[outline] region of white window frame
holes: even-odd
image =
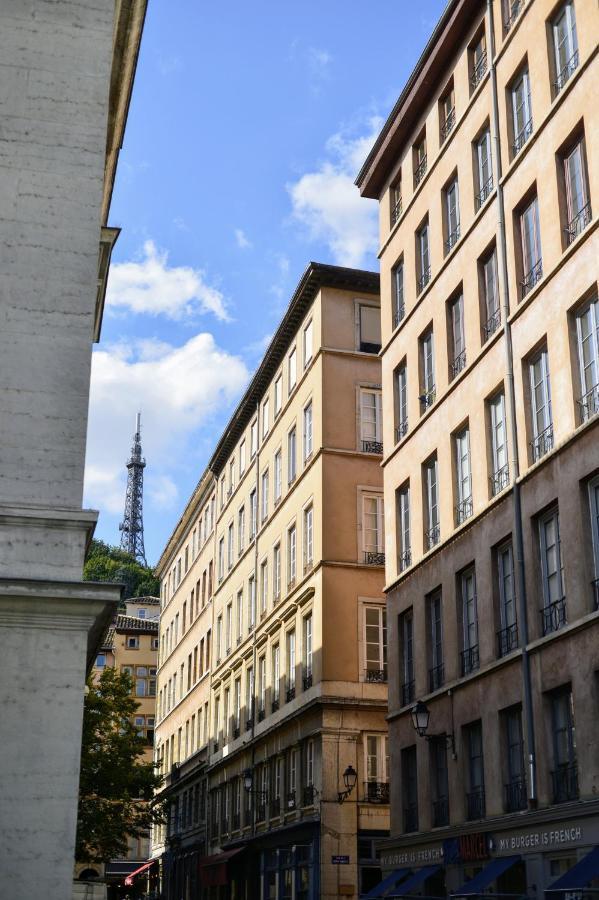
[[[387,784],[389,780],[387,740],[387,735],[381,734],[366,733],[364,736],[364,770],[366,774],[366,782],[373,784]]]
[[[279,541],[273,548],[273,589],[275,601],[279,599],[281,595],[281,581],[282,573],[281,568],[282,562],[281,545]]]
[[[410,514],[410,490],[409,484],[398,490],[398,506],[397,510],[398,516],[399,556],[399,571],[403,571],[411,563],[407,561],[411,553]]]
[[[304,463],[310,459],[313,451],[313,407],[311,399],[304,408],[303,413],[303,441]]]
[[[375,442],[382,443],[382,392],[380,388],[370,387],[361,387],[359,391],[360,425],[360,438],[361,442]],[[374,402],[370,401],[374,398]],[[370,413],[374,413],[373,417]]]
[[[304,673],[307,675],[312,675],[313,657],[313,616],[311,612],[304,616],[302,628],[303,642],[302,648],[303,656]]]
[[[252,422],[250,426],[250,459],[254,459],[256,455],[258,447],[258,421],[256,417]]]
[[[294,523],[287,528],[287,578],[288,586],[295,582],[297,575],[297,531],[296,524]]]
[[[282,494],[283,472],[282,451],[280,447],[276,452],[274,458],[274,499],[276,504],[281,498]]]
[[[384,553],[385,547],[384,514],[384,498],[382,494],[367,491],[363,491],[361,497],[362,529],[362,549],[364,553]],[[366,512],[366,505],[367,501],[375,501],[375,507],[374,513],[375,517],[375,530],[366,527],[367,515],[373,515]],[[373,531],[375,538],[375,543],[371,546],[369,541],[367,541],[367,531]]]
[[[295,480],[297,476],[297,432],[295,424],[289,431],[287,436],[288,458],[288,484],[292,484]]]
[[[269,416],[269,399],[268,397],[263,401],[262,408],[262,435],[263,439],[267,436],[270,427]]]
[[[585,396],[599,386],[599,299],[593,296],[576,314],[577,346],[582,395]],[[582,323],[583,317],[588,317],[589,327],[587,336],[583,338]],[[584,346],[585,342],[590,347],[589,362],[585,364],[584,353]],[[586,376],[589,369],[591,373],[590,379]]]
[[[599,580],[599,476],[590,480],[589,485],[589,497],[591,520],[591,528],[592,534],[595,578]]]
[[[261,480],[261,495],[260,499],[261,503],[261,522],[264,523],[268,517],[269,497],[269,470],[268,468],[262,473]]]
[[[457,480],[457,494],[458,504],[462,504],[469,500],[472,500],[472,478],[470,448],[470,440],[469,429],[468,426],[455,435],[456,472]]]
[[[311,361],[313,356],[313,320],[311,319],[305,326],[303,330],[303,347],[304,359],[303,361],[304,369],[306,369]]]
[[[313,532],[314,514],[313,505],[311,504],[304,509],[303,522],[304,520],[303,548],[304,550],[304,564],[307,568],[312,565],[314,560]]]
[[[239,449],[239,474],[240,478],[244,474],[246,466],[246,443],[245,438],[240,442]]]
[[[372,669],[376,671],[383,671],[385,679],[387,674],[387,659],[388,643],[386,606],[382,604],[364,603],[362,620],[364,652],[364,678],[367,678],[366,672]],[[376,655],[369,652],[369,648],[376,648]],[[376,632],[376,641],[368,640]],[[368,621],[369,617],[378,621]]]
[[[494,396],[489,402],[490,423],[491,435],[491,446],[493,475],[497,475],[508,463],[507,439],[506,434],[505,397],[503,391]]]
[[[564,598],[565,593],[564,586],[564,579],[559,516],[559,510],[556,506],[539,518],[539,532],[543,597],[543,606],[545,610],[554,603]],[[547,541],[547,527],[552,520],[555,520],[556,536],[556,558],[557,566],[555,572],[550,573],[548,567],[548,559],[549,547]],[[552,599],[550,577],[557,576],[558,595]]]
[[[288,357],[288,396],[291,396],[297,383],[297,351],[295,345],[291,350]]]
[[[274,384],[274,407],[275,419],[280,413],[282,408],[283,396],[283,374],[279,373]]]
[[[478,645],[478,621],[477,606],[476,583],[476,576],[474,568],[470,568],[460,574],[460,587],[462,611],[463,639],[463,647],[465,651],[471,650]],[[467,591],[470,584],[472,588],[472,592]]]
[[[530,360],[529,365],[529,372],[531,396],[531,412],[533,436],[535,439],[552,425],[552,417],[551,398],[549,366],[547,349],[543,349]],[[540,367],[541,380],[538,382],[542,389],[542,402],[539,406],[535,388],[535,365],[540,361]],[[539,417],[542,412],[543,427],[539,430]]]

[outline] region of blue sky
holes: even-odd
[[[264,0],[215,4],[187,0],[150,0],[134,91],[109,222],[123,229],[114,252],[101,342],[94,352],[86,474],[85,503],[101,511],[96,536],[118,544],[126,477],[125,464],[138,407],[142,412],[142,436],[147,463],[144,500],[147,561],[155,563],[309,259],[376,269],[376,204],[360,199],[353,181],[379,128],[394,103],[442,11],[443,0],[422,0],[417,4],[372,0],[369,5],[326,0],[282,4]]]

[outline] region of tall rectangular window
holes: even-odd
[[[296,447],[297,443],[296,436],[296,430],[295,427],[288,433],[288,483],[290,484],[295,480],[297,472],[297,466]]]
[[[379,307],[368,305],[359,305],[358,309],[359,343],[358,347],[360,351],[370,353],[378,353],[381,348],[381,332],[380,311]]]
[[[569,687],[555,692],[551,697],[551,717],[553,744],[554,769],[552,773],[553,789],[553,801],[557,803],[577,799],[579,794],[576,740],[572,691]]]
[[[297,554],[297,535],[296,526],[292,525],[288,530],[287,535],[287,576],[288,586],[294,586],[296,578]]]
[[[424,135],[413,147],[414,188],[415,189],[419,185],[427,171],[427,156],[426,137]]]
[[[281,594],[281,547],[280,543],[277,543],[274,548],[273,553],[273,589],[275,601],[279,599]]]
[[[252,631],[255,627],[256,615],[256,586],[254,577],[252,575],[248,581],[248,631]]]
[[[287,702],[295,698],[296,654],[296,637],[295,630],[292,630],[287,633],[286,644],[286,657],[287,666],[286,689],[286,696]]]
[[[417,776],[417,754],[415,745],[401,750],[401,770],[403,805],[403,830],[407,833],[413,832],[418,830],[418,799]]]
[[[246,674],[246,728],[250,728],[253,724],[254,710],[254,671],[252,667],[248,667]]]
[[[241,441],[239,449],[239,476],[241,477],[245,471],[246,465],[246,444],[245,439]]]
[[[384,565],[385,560],[384,549],[384,504],[383,497],[379,495],[368,495],[364,494],[362,498],[362,527],[364,562],[369,565]]]
[[[482,80],[487,70],[487,61],[486,38],[484,30],[470,47],[470,65],[471,69],[470,80],[471,90],[474,91],[478,86]]]
[[[237,644],[241,643],[243,636],[243,591],[239,591],[236,600],[236,618],[237,640]]]
[[[296,348],[294,347],[288,358],[288,393],[291,394],[297,382],[297,363]]]
[[[224,537],[219,538],[218,563],[218,574],[219,582],[223,580],[224,576],[225,560],[225,556]]]
[[[392,229],[402,215],[402,193],[401,170],[390,190],[390,221],[391,227]]]
[[[311,505],[304,510],[304,532],[303,537],[304,559],[304,567],[305,571],[309,570],[312,566],[314,557],[313,538],[313,508]]]
[[[499,593],[499,612],[500,630],[498,634],[498,654],[501,658],[519,646],[517,621],[513,552],[511,542],[507,542],[497,549],[497,569]]]
[[[261,565],[260,572],[260,593],[261,611],[263,615],[266,612],[268,603],[268,561],[264,560]]]
[[[312,671],[313,661],[313,624],[312,613],[304,617],[303,622],[303,686],[305,691],[312,686],[313,670]]]
[[[361,388],[360,393],[360,417],[361,451],[380,454],[383,450],[382,439],[382,392],[377,389],[369,389]]]
[[[495,246],[492,251],[480,261],[480,275],[483,298],[483,335],[486,342],[501,324],[501,311],[499,299],[497,272],[497,259]]]
[[[564,594],[563,571],[561,548],[559,514],[558,509],[554,508],[539,519],[539,527],[543,597],[543,608],[541,612],[543,627],[543,635],[556,631],[566,623],[566,603]]]
[[[400,637],[403,659],[403,682],[401,688],[401,705],[404,706],[413,702],[415,698],[414,653],[414,631],[413,614],[412,610],[408,610],[399,617]]]
[[[280,501],[282,493],[282,453],[280,449],[275,453],[274,462],[274,478],[275,482],[274,487],[274,495],[275,505]]]
[[[556,93],[559,93],[578,66],[579,58],[574,3],[569,0],[561,6],[552,23],[552,29],[554,56],[554,64],[556,76],[554,87]]]
[[[303,345],[304,367],[305,369],[311,361],[313,354],[313,326],[312,319],[305,327],[303,333]]]
[[[232,644],[232,638],[233,616],[232,603],[229,603],[226,608],[226,625],[225,630],[226,652],[228,654],[230,653]]]
[[[440,129],[441,143],[444,142],[453,129],[456,120],[455,109],[455,94],[453,86],[443,95],[439,105],[440,123]]]
[[[442,622],[442,595],[439,589],[429,596],[428,601],[428,609],[430,629],[430,654],[431,666],[429,672],[429,688],[431,691],[438,690],[444,683],[443,631]]]
[[[250,493],[250,541],[254,539],[257,529],[257,492],[255,487]]]
[[[421,375],[421,393],[420,397],[421,411],[424,412],[434,403],[436,396],[435,376],[434,367],[434,338],[432,328],[420,339]]]
[[[526,296],[542,277],[543,272],[538,207],[538,201],[536,195],[531,202],[520,212],[520,229],[523,278],[521,284],[522,297]]]
[[[258,423],[256,418],[251,424],[250,429],[250,456],[252,460],[254,458],[257,452],[258,440]]]
[[[395,418],[395,442],[397,443],[404,437],[408,430],[407,384],[407,366],[404,361],[395,369],[394,376],[394,396]]]
[[[269,473],[268,469],[262,474],[261,483],[261,521],[263,522],[268,518],[269,498]]]
[[[387,682],[387,625],[386,610],[385,606],[364,606],[364,628],[365,660],[366,666],[364,679],[368,682]]]
[[[376,734],[369,734],[365,736],[366,748],[366,774],[367,782],[366,786],[367,798],[370,802],[389,802],[389,793],[388,782],[389,778],[388,763],[388,739],[386,735]]]
[[[463,649],[461,653],[461,673],[464,677],[479,668],[478,626],[477,609],[476,584],[474,567],[462,572],[459,578],[461,608]]]
[[[506,710],[503,714],[503,728],[505,737],[506,767],[507,781],[504,786],[504,808],[506,812],[513,812],[527,808],[527,796],[524,763],[524,749],[522,727],[521,708],[517,706]]]
[[[466,727],[466,737],[468,788],[466,797],[467,803],[467,819],[470,821],[485,818],[485,810],[484,766],[483,759],[482,727],[480,721]]]
[[[398,544],[398,570],[401,572],[411,565],[412,560],[411,549],[410,518],[410,500],[409,485],[407,485],[397,491],[397,522]]]
[[[466,364],[465,328],[464,317],[464,302],[463,295],[460,293],[451,303],[449,308],[451,329],[451,344],[450,375],[453,379],[465,368]]]
[[[572,243],[583,231],[591,219],[591,209],[585,164],[584,141],[582,137],[569,152],[563,157],[564,177],[566,192],[567,221],[565,231],[567,244]]]
[[[269,398],[266,398],[262,405],[262,437],[265,438],[268,433],[270,426],[270,409]]]
[[[456,480],[457,491],[456,524],[459,525],[472,515],[473,510],[472,491],[472,481],[469,434],[469,428],[465,428],[455,436]]]
[[[457,176],[447,187],[444,192],[446,237],[444,247],[447,255],[459,240],[460,234],[459,189]]]
[[[514,138],[513,145],[513,156],[518,153],[532,134],[533,130],[532,110],[529,73],[527,67],[516,77],[511,89],[511,99],[512,125]]]
[[[313,450],[313,414],[312,401],[305,406],[303,413],[303,440],[304,462],[305,462],[311,458]]]
[[[433,827],[441,827],[449,824],[449,817],[448,800],[449,796],[448,787],[447,748],[445,737],[432,738],[430,745],[431,751],[432,798],[432,821]]]
[[[227,542],[227,554],[228,570],[232,569],[234,561],[234,526],[231,522],[228,527]]]
[[[238,512],[238,553],[240,557],[243,553],[245,541],[245,506],[242,506]]]
[[[283,388],[283,377],[280,373],[275,382],[274,389],[274,407],[275,417],[278,416],[281,411],[282,406]]]
[[[234,685],[234,737],[239,737],[239,733],[241,721],[241,678],[236,678]]]
[[[436,454],[424,464],[425,520],[425,549],[429,550],[437,544],[440,538],[440,527],[438,497],[438,466]]]
[[[405,316],[404,285],[404,265],[402,260],[393,268],[392,273],[393,307],[393,328],[396,328]]]
[[[493,189],[493,176],[491,150],[491,136],[488,126],[477,139],[475,148],[476,152],[477,193],[475,197],[475,205],[477,211],[481,208],[490,195]]]
[[[532,461],[535,462],[553,448],[553,429],[549,368],[547,350],[543,349],[529,362],[529,372],[531,399],[531,413],[533,440],[531,441]]]
[[[505,406],[505,397],[502,391],[494,397],[488,403],[491,446],[491,461],[492,471],[490,476],[491,490],[494,497],[509,484],[509,472],[506,437]]]
[[[278,643],[272,648],[272,693],[273,711],[278,707],[280,696],[280,647]]]
[[[429,225],[427,220],[418,231],[416,236],[417,252],[417,294],[421,293],[430,280],[431,274],[430,254],[429,245]]]
[[[259,695],[258,718],[259,720],[264,718],[266,705],[266,656],[260,656],[258,663],[258,677],[259,681],[258,686]]]
[[[586,421],[599,412],[599,300],[595,297],[582,308],[576,315],[576,328],[580,379],[582,390],[582,395],[578,401],[579,409],[582,423]]]
[[[594,567],[593,596],[594,609],[599,609],[599,476],[589,481],[589,493],[592,540],[593,546]]]

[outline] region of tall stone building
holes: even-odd
[[[386,621],[383,590],[382,420],[381,415],[379,277],[373,273],[310,263],[266,354],[216,447],[211,461],[159,561],[162,590],[156,751],[171,809],[169,825],[155,835],[154,854],[163,860],[163,888],[169,900],[244,898],[356,898],[381,878],[373,842],[388,833],[388,785],[386,707]]]
[[[84,678],[119,596],[119,588],[82,582],[83,560],[98,514],[81,508],[92,342],[99,338],[108,262],[118,229],[108,227],[107,218],[118,155],[122,140],[145,11],[145,0],[96,0],[44,3],[33,0],[7,1],[0,5],[0,40],[2,73],[0,151],[0,479],[0,735],[2,766],[0,777],[0,881],[11,900],[39,896],[59,900],[69,896],[72,884]]]
[[[597,204],[599,175],[597,103],[599,14],[597,4],[580,0],[450,1],[357,179],[362,194],[380,201],[384,472],[389,653],[389,723],[391,754],[391,839],[383,844],[382,859],[388,880],[373,894],[479,895],[483,891],[540,896],[550,885],[556,896],[583,888],[599,875],[599,732],[599,333]]]

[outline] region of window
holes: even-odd
[[[269,496],[269,474],[268,469],[262,474],[261,483],[261,521],[264,523],[268,516]]]
[[[401,173],[400,172],[391,188],[390,195],[390,221],[391,227],[392,229],[402,215],[402,196]]]
[[[492,473],[490,477],[491,491],[493,497],[509,484],[509,469],[507,453],[505,411],[505,398],[503,393],[499,393],[488,402],[491,445],[491,459]]]
[[[297,444],[296,437],[296,430],[294,426],[288,434],[288,484],[292,484],[296,477],[297,471],[296,444]]]
[[[250,541],[254,539],[257,529],[257,492],[255,487],[250,493]]]
[[[384,547],[384,504],[383,497],[378,495],[362,495],[362,522],[363,542],[364,562],[368,565],[384,565],[385,560]]]
[[[274,495],[275,507],[281,499],[282,491],[282,454],[280,449],[275,453],[274,462],[274,477],[275,481],[274,488]]]
[[[469,429],[465,428],[455,436],[456,474],[457,497],[456,514],[456,524],[459,525],[472,515],[473,508],[472,495],[472,483],[470,453]]]
[[[415,697],[414,660],[414,648],[413,644],[414,630],[413,615],[412,610],[409,610],[399,617],[400,638],[403,655],[403,682],[401,688],[401,705],[404,706],[413,702]]]
[[[256,614],[256,585],[254,577],[252,575],[248,581],[248,631],[250,632],[255,628]]]
[[[461,607],[463,651],[461,653],[461,673],[464,677],[479,668],[478,627],[475,571],[473,567],[459,575],[459,583]]]
[[[127,649],[139,649],[139,637],[129,636],[126,639],[126,643]]]
[[[544,349],[529,362],[529,372],[531,399],[531,412],[533,440],[531,441],[532,461],[535,462],[553,448],[553,430],[548,356],[548,352]]]
[[[275,417],[278,416],[281,411],[282,406],[283,388],[283,377],[280,373],[275,382],[274,391],[274,407]]]
[[[425,550],[429,550],[437,544],[440,538],[440,528],[438,498],[438,466],[436,454],[424,464],[424,477],[423,481],[425,490]]]
[[[228,527],[227,542],[227,555],[228,569],[231,570],[233,566],[234,558],[234,526],[231,522]]]
[[[398,543],[398,571],[401,572],[411,565],[412,561],[411,550],[410,523],[410,506],[409,485],[406,485],[396,492],[397,500],[397,519]]]
[[[576,743],[573,702],[571,688],[560,689],[551,695],[551,717],[553,744],[554,769],[552,773],[553,789],[553,801],[557,803],[578,798],[578,777]]]
[[[592,533],[594,564],[594,572],[595,578],[593,582],[594,600],[594,608],[599,610],[599,478],[594,478],[589,484],[591,527]]]
[[[232,603],[228,603],[226,608],[225,631],[225,646],[227,655],[230,653],[232,645],[232,632],[233,614]]]
[[[445,254],[449,253],[459,239],[460,235],[459,191],[457,176],[447,187],[444,192],[445,208],[445,218],[446,238],[444,246],[445,250]]]
[[[393,328],[395,329],[403,319],[405,315],[404,286],[404,265],[402,259],[392,270],[393,309]]]
[[[270,427],[269,416],[269,400],[270,399],[266,398],[262,405],[262,437],[265,438],[268,433]]]
[[[483,30],[470,48],[470,80],[471,90],[474,91],[483,79],[487,69],[486,37]]]
[[[304,530],[303,537],[304,559],[304,572],[312,568],[314,554],[313,541],[313,508],[311,505],[304,510]]]
[[[280,647],[277,643],[272,650],[272,679],[273,711],[278,708],[280,697]]]
[[[450,303],[449,310],[451,343],[450,354],[450,374],[451,378],[455,378],[466,366],[465,330],[464,319],[464,305],[463,296],[461,293]]]
[[[480,721],[465,727],[466,735],[468,790],[466,797],[467,803],[467,821],[485,818],[485,812],[484,765],[483,760],[482,729]]]
[[[287,633],[286,642],[287,669],[286,686],[286,698],[287,702],[295,698],[296,652],[296,637],[295,630],[292,630]]]
[[[266,612],[268,603],[268,561],[264,560],[261,565],[260,572],[260,582],[261,604],[261,611],[263,615]]]
[[[426,137],[423,135],[421,139],[414,145],[413,152],[414,182],[414,190],[419,185],[427,171],[427,160]]]
[[[383,452],[382,437],[382,394],[380,390],[362,388],[360,392],[360,416],[361,450],[365,452],[379,454]]]
[[[266,706],[266,656],[260,656],[258,663],[258,687],[259,695],[258,718],[260,720],[264,718]]]
[[[360,304],[358,308],[359,321],[359,343],[358,347],[360,351],[370,353],[378,353],[381,349],[381,334],[380,311],[379,307]]]
[[[98,668],[102,668],[106,667],[106,654],[103,653],[98,655],[96,658],[95,665]]]
[[[288,566],[287,575],[288,586],[292,586],[295,584],[296,574],[297,537],[296,526],[292,525],[288,530],[287,535],[287,562]]]
[[[498,329],[501,323],[501,312],[499,298],[497,275],[497,260],[495,246],[490,253],[481,260],[480,267],[480,277],[482,290],[483,308],[483,337],[485,341]]]
[[[407,366],[404,361],[395,369],[394,376],[394,397],[395,419],[395,442],[397,443],[404,437],[408,430],[407,389]]]
[[[488,126],[477,140],[475,145],[476,155],[477,193],[475,197],[475,207],[477,211],[482,207],[490,195],[493,189],[493,178],[491,150],[491,138]]]
[[[252,727],[254,714],[254,672],[253,667],[249,667],[246,672],[246,728],[248,729]]]
[[[251,423],[250,430],[250,458],[252,459],[256,456],[258,441],[258,423],[256,419]]]
[[[216,642],[217,664],[219,663],[222,657],[223,631],[223,620],[222,614],[217,617],[217,631]]]
[[[237,639],[237,644],[241,643],[243,636],[243,592],[242,590],[237,593],[236,604],[236,617]]]
[[[548,634],[561,628],[566,622],[566,606],[564,592],[559,519],[559,511],[555,508],[540,518],[539,525],[543,598],[543,607],[541,611],[543,628],[543,634]]]
[[[507,782],[504,786],[504,808],[506,812],[513,812],[527,808],[527,795],[524,764],[524,752],[521,711],[520,705],[504,711],[502,715],[505,740]]]
[[[303,345],[304,369],[307,367],[311,360],[313,355],[313,325],[311,320],[305,327],[303,333]]]
[[[219,582],[223,581],[224,575],[224,537],[219,538],[218,568],[218,574]]]
[[[441,143],[444,142],[453,129],[456,121],[455,108],[455,97],[453,85],[446,92],[442,98],[439,105],[440,125],[440,131]]]
[[[417,264],[417,294],[421,293],[430,280],[431,274],[429,243],[429,226],[427,220],[417,232],[416,236]]]
[[[432,827],[441,827],[449,824],[448,791],[447,746],[445,736],[430,739],[430,754],[432,790]]]
[[[365,681],[374,683],[387,681],[387,625],[386,606],[364,606],[365,673]]]
[[[372,802],[389,802],[389,790],[388,786],[389,780],[388,739],[386,735],[376,734],[366,734],[365,738],[366,744],[366,800]]]
[[[526,206],[520,214],[520,230],[523,278],[521,284],[521,294],[523,299],[542,277],[543,273],[537,196]]]
[[[312,613],[303,618],[303,666],[304,670],[303,679],[303,685],[305,691],[312,686],[313,673],[312,669],[313,659],[313,626]]]
[[[288,393],[291,394],[297,382],[297,363],[296,348],[294,347],[290,353],[288,359]]]
[[[415,745],[401,750],[401,769],[403,804],[403,829],[405,833],[413,832],[418,830],[418,800],[417,777],[417,755]]]
[[[226,500],[226,480],[224,474],[220,480],[220,509],[223,510]],[[178,566],[179,571],[178,576],[178,581],[180,581],[180,561],[179,559]]]
[[[240,557],[243,552],[244,548],[245,536],[245,506],[243,506],[239,509],[238,516],[238,553]]]
[[[556,94],[560,92],[578,66],[579,60],[574,4],[571,0],[563,5],[553,20],[552,25],[554,60],[556,79],[554,85]]]
[[[311,401],[304,409],[303,414],[303,439],[304,461],[305,462],[311,458],[313,450],[313,426],[312,403]]]
[[[138,697],[156,697],[156,675],[157,671],[156,667],[135,666],[135,695]]]
[[[564,177],[566,198],[567,220],[565,229],[566,245],[572,243],[583,231],[591,219],[591,212],[585,163],[584,142],[582,137],[569,152],[563,157]]]
[[[245,439],[241,441],[239,449],[239,476],[241,477],[245,471],[246,465],[246,444]]]
[[[497,568],[499,592],[499,610],[500,630],[498,634],[498,654],[500,658],[519,646],[517,622],[514,571],[513,552],[511,542],[507,542],[497,549]]]
[[[430,652],[431,667],[429,670],[429,689],[432,691],[439,689],[444,683],[443,633],[442,622],[442,595],[439,589],[428,597],[428,612],[430,628]]]
[[[235,738],[239,737],[241,718],[241,679],[237,678],[234,683],[234,732],[233,737]]]
[[[512,124],[514,139],[512,149],[514,157],[520,151],[531,135],[533,131],[532,111],[529,73],[526,67],[516,78],[512,86],[511,91]]]
[[[273,553],[273,582],[274,598],[275,602],[280,598],[281,592],[281,547],[280,543],[277,543],[274,548]]]
[[[436,396],[436,392],[434,366],[434,341],[432,328],[420,340],[421,382],[421,393],[420,397],[421,411],[424,412],[434,403]]]

